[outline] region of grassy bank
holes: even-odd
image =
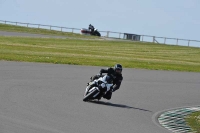
[[[197,112],[193,113],[190,115],[185,119],[190,127],[191,127],[194,132],[199,133],[200,133],[200,112]]]
[[[84,65],[101,66],[112,66],[116,63],[121,63],[124,67],[131,68],[139,68],[159,70],[168,70],[187,71],[200,72],[200,49],[196,48],[176,46],[163,45],[147,43],[129,42],[100,41],[92,40],[85,40],[63,39],[57,39],[39,38],[35,39],[31,38],[15,37],[0,37],[0,60],[18,61],[37,62],[55,63],[66,64]]]

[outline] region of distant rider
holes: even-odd
[[[88,29],[92,32],[90,33],[93,33],[95,28],[94,27],[94,26],[90,24]]]
[[[122,65],[120,64],[116,64],[113,68],[111,67],[112,68],[102,69],[100,70],[100,74],[98,75],[94,75],[96,76],[91,77],[91,81],[92,81],[99,78],[100,76],[101,78],[102,73],[105,73],[114,75],[115,79],[114,77],[113,84],[113,88],[112,90],[107,92],[103,97],[107,99],[108,100],[110,100],[112,95],[112,91],[113,92],[119,89],[121,85],[122,79],[123,81],[122,70]]]

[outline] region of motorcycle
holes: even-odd
[[[114,78],[113,77],[115,76],[111,75],[107,75],[109,74],[102,76],[101,76],[97,79],[93,81],[92,81],[89,83],[88,84],[85,91],[83,101],[91,101],[97,99],[99,101],[108,91],[112,91],[113,85],[113,80]]]
[[[81,34],[88,35],[99,36],[100,37],[101,36],[100,32],[96,29],[95,28],[93,32],[92,32],[88,29],[82,28],[81,30]]]

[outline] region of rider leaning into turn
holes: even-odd
[[[119,89],[122,81],[123,80],[122,73],[122,65],[118,64],[116,64],[113,68],[101,69],[100,71],[100,75],[96,75],[92,77],[91,76],[91,81],[92,81],[99,78],[102,74],[103,73],[111,74],[115,76],[114,80],[113,81],[113,89],[105,94],[106,95],[102,96],[108,100],[110,100],[112,95],[112,91],[113,92]]]

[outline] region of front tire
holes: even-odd
[[[93,96],[97,93],[98,93],[98,90],[96,89],[86,95],[83,99],[84,102],[89,101],[91,99],[92,99]]]

